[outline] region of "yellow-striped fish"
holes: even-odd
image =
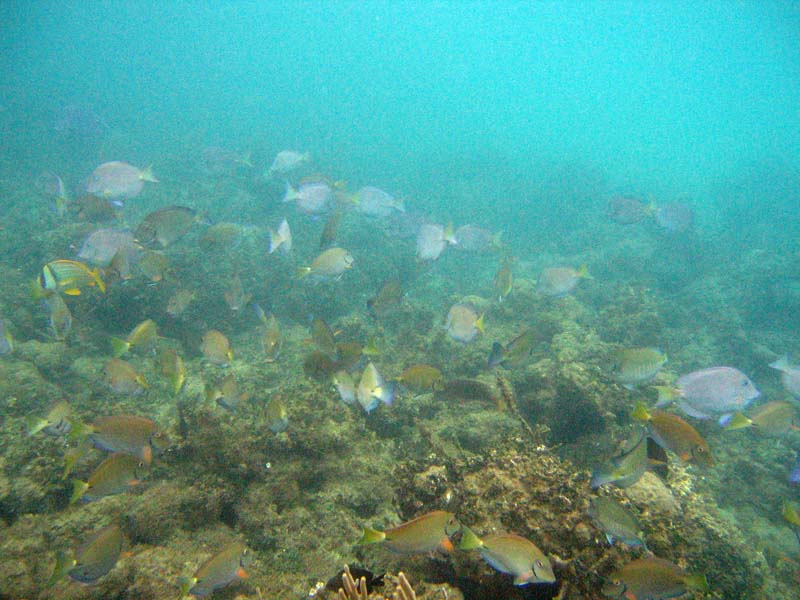
[[[37,282],[40,296],[46,296],[56,292],[62,292],[68,295],[80,295],[82,287],[96,285],[101,292],[105,292],[106,288],[104,281],[100,278],[100,272],[98,268],[92,269],[82,262],[65,259],[58,259],[45,264],[40,273]]]

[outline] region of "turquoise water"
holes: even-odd
[[[94,526],[134,512],[141,496],[113,496],[91,521],[67,503],[72,488],[61,480],[65,439],[19,437],[26,415],[42,416],[60,399],[70,400],[77,421],[126,412],[148,416],[177,439],[187,423],[198,428],[157,463],[152,482],[167,482],[217,508],[204,530],[191,515],[150,538],[126,520],[122,527],[135,554],[164,551],[159,558],[142,558],[135,576],[151,585],[149,598],[163,592],[152,575],[162,565],[172,588],[211,554],[227,531],[256,550],[256,577],[236,590],[255,599],[257,587],[287,598],[334,574],[345,561],[373,559],[350,541],[364,522],[388,526],[446,505],[444,493],[404,487],[386,474],[425,474],[437,436],[480,458],[519,437],[518,422],[481,405],[472,420],[434,394],[423,400],[402,393],[395,407],[369,413],[339,403],[324,368],[321,382],[307,374],[310,317],[324,317],[342,341],[378,344],[383,353],[371,359],[389,379],[416,363],[431,363],[450,381],[468,378],[496,384],[485,362],[495,341],[506,344],[528,326],[538,333],[525,361],[502,370],[516,390],[519,413],[533,427],[547,427],[555,456],[573,461],[575,473],[590,470],[628,437],[635,400],[655,401],[653,389],[624,390],[610,375],[608,359],[619,347],[658,347],[669,357],[662,384],[697,369],[728,364],[744,371],[763,393],[756,403],[797,400],[769,364],[781,355],[800,358],[800,104],[800,6],[791,2],[582,2],[109,2],[38,3],[0,2],[0,268],[0,318],[16,343],[4,356],[0,516],[15,540],[27,538],[22,514],[33,513],[37,538],[71,548]],[[717,597],[777,597],[796,584],[798,549],[780,507],[799,493],[786,479],[800,447],[795,430],[776,440],[748,432],[724,432],[712,422],[687,419],[708,440],[718,462],[713,470],[683,465],[668,483],[685,507],[708,499],[708,518],[736,530],[751,561],[726,570],[750,575],[751,590],[725,580],[724,547],[654,535],[667,521],[643,500],[632,500],[649,518],[656,553],[706,574]],[[172,204],[195,210],[185,232],[161,249],[171,267],[157,278],[138,271],[122,282],[105,269],[106,295],[85,284],[81,296],[64,295],[74,321],[66,339],[55,339],[47,307],[27,289],[50,260],[75,259],[87,235],[106,226],[137,232],[146,215]],[[153,385],[143,396],[110,396],[102,370],[112,356],[108,336],[123,337],[146,317],[156,320],[163,340],[188,362],[180,409],[151,353],[136,353],[130,361]],[[336,189],[343,218],[335,242],[351,251],[356,262],[341,278],[314,284],[295,276],[319,254],[322,229],[333,209],[311,218],[281,199],[286,187],[321,176]],[[95,168],[109,160],[151,168],[158,180],[121,205],[111,220],[83,218],[77,207]],[[476,226],[501,240],[469,253],[445,244],[441,257],[424,266],[414,257],[420,222]],[[49,548],[29,549],[19,543],[19,564],[37,564],[0,574],[0,598],[33,594],[53,561]],[[371,474],[351,496],[333,485],[350,475],[343,465],[326,464],[331,482],[317,482],[299,464],[323,460],[315,451],[330,458],[339,452]],[[486,331],[465,345],[444,333],[448,308],[467,301],[485,318]],[[509,526],[518,517],[466,501],[457,455],[448,466],[454,484],[446,490],[486,529]],[[362,215],[350,195],[366,185],[379,187],[405,202],[405,212],[377,218]],[[593,278],[554,298],[540,292],[544,268],[584,266]],[[264,359],[254,302],[278,318],[286,341],[277,363]],[[554,533],[544,550],[587,566],[600,556],[602,547]],[[231,371],[244,391],[243,414],[222,410],[204,393]],[[407,303],[376,319],[364,306],[390,276],[400,279]],[[209,365],[200,341],[209,329],[220,329],[233,341],[234,367]],[[442,570],[382,554],[374,567],[434,582]],[[289,407],[289,433],[264,434],[266,401],[279,395]],[[310,153],[310,162],[275,178],[266,173],[278,151],[289,149]],[[285,216],[293,227],[292,253],[268,255],[269,233]],[[675,232],[656,220],[676,200],[691,212],[694,224]],[[611,213],[617,197],[635,197],[642,215],[629,224]],[[259,493],[269,497],[275,533],[269,540],[258,532]],[[508,298],[499,303],[493,278],[507,261],[516,279]],[[203,238],[210,224],[235,223],[236,239],[215,243]],[[184,315],[169,313],[168,302],[181,289],[195,294]],[[610,576],[610,562],[591,586],[566,597],[599,597],[600,582]],[[237,277],[244,287],[244,308],[224,300]],[[216,173],[203,161],[220,147],[231,154]],[[100,460],[99,452],[79,460],[78,476],[85,479]],[[551,531],[569,531],[586,513],[576,509]],[[110,573],[93,598],[126,587]],[[57,212],[56,174],[66,187],[66,212]],[[557,582],[575,581],[581,570],[557,567]],[[263,464],[275,462],[279,493],[272,490]],[[475,575],[474,566],[445,578],[451,585]],[[538,528],[521,522],[517,533],[536,539]],[[310,517],[301,511],[316,501],[325,506]],[[575,503],[591,495],[586,477]],[[619,550],[615,565],[637,554]],[[315,532],[314,517],[330,528]],[[350,373],[357,378],[367,358]]]

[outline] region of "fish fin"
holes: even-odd
[[[449,537],[445,537],[440,543],[440,547],[447,553],[454,553],[455,549],[453,544]]]
[[[241,579],[247,579],[249,576],[247,572],[241,567],[239,567],[236,571],[236,575]]]
[[[637,401],[634,409],[631,414],[633,418],[644,421],[649,421],[652,417],[648,411],[646,406],[642,401]]]
[[[668,386],[652,386],[657,391],[658,395],[656,406],[657,409],[670,404],[681,395],[679,390]]]
[[[454,230],[453,223],[449,222],[443,231],[443,239],[447,242],[452,245],[457,245],[458,242],[454,235]]]
[[[516,586],[522,586],[534,580],[535,576],[532,570],[530,570],[519,574],[514,578],[513,583]]]
[[[71,568],[75,566],[76,562],[73,558],[69,558],[64,551],[59,551],[57,555],[56,561],[53,572],[44,587],[49,588],[56,584]]]
[[[767,366],[780,371],[784,371],[790,367],[790,361],[788,355],[784,355],[779,358]]]
[[[181,577],[179,580],[181,593],[179,599],[180,600],[184,598],[194,586],[198,581],[198,579],[194,577]]]
[[[485,313],[484,313],[480,315],[480,317],[475,321],[475,325],[478,330],[483,334],[485,334],[484,319]]]
[[[76,296],[81,295],[81,291],[79,289],[75,288],[70,288],[72,289],[67,289],[63,290],[64,294],[72,296]]]
[[[577,278],[590,279],[594,279],[588,271],[586,264],[581,264],[576,273]]]
[[[459,545],[459,550],[469,550],[483,547],[484,543],[469,527],[463,526],[461,541]]]
[[[252,158],[252,152],[248,152],[243,154],[238,158],[237,162],[242,165],[252,168],[253,167]]]
[[[286,185],[286,189],[285,194],[282,200],[283,203],[290,202],[296,200],[299,196],[297,191],[287,180]]]
[[[150,165],[144,169],[140,170],[139,175],[139,180],[143,181],[155,183],[159,183],[159,181],[153,174],[152,169],[152,165]]]
[[[635,386],[633,384],[627,383],[628,384],[623,384],[623,387],[629,391],[633,391],[635,390]]]
[[[120,357],[127,353],[131,346],[131,343],[126,340],[114,337],[111,337],[111,343],[113,355],[116,359]]]
[[[363,534],[357,545],[362,545],[381,542],[387,538],[385,532],[376,530],[366,526],[363,526]]]
[[[74,504],[78,500],[82,498],[89,487],[88,483],[77,479],[73,479],[73,493],[70,499],[69,504]]]
[[[311,267],[299,267],[297,271],[297,275],[298,279],[301,279],[307,276],[311,271]]]
[[[720,419],[720,423],[725,431],[730,431],[750,427],[754,422],[742,413],[742,412],[738,411],[732,415],[723,415]]]
[[[708,419],[712,417],[710,415],[693,407],[684,401],[680,401],[678,404],[679,408],[688,415],[695,418],[700,419]]]
[[[141,454],[140,456],[142,460],[145,464],[149,466],[152,461],[152,446],[148,443],[143,446],[141,450]]]
[[[614,537],[610,534],[608,533],[607,532],[605,536],[607,540],[607,542],[611,545],[613,545],[614,541]]]
[[[271,228],[269,228],[270,243],[269,254],[275,253],[273,252],[278,249],[278,248],[285,239],[277,232]]]
[[[32,436],[44,429],[48,424],[48,420],[38,417],[27,415],[26,420],[27,435]]]

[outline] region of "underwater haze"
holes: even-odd
[[[5,1],[0,12],[0,599],[212,598],[351,600],[512,600],[629,598],[796,599],[800,575],[800,5],[796,2],[365,2]]]

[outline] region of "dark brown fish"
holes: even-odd
[[[395,278],[391,278],[385,281],[374,297],[367,301],[367,306],[373,317],[380,318],[402,304],[404,297],[404,293],[399,279]]]
[[[320,238],[320,250],[324,250],[332,246],[335,241],[341,219],[344,213],[344,210],[337,210],[327,219]]]
[[[68,204],[68,210],[73,214],[76,219],[95,223],[112,221],[116,219],[118,215],[117,208],[112,202],[107,199],[90,194],[84,194]]]
[[[175,242],[185,235],[199,219],[197,210],[183,206],[169,206],[149,213],[143,220],[135,232],[136,239],[143,245],[165,247]]]

